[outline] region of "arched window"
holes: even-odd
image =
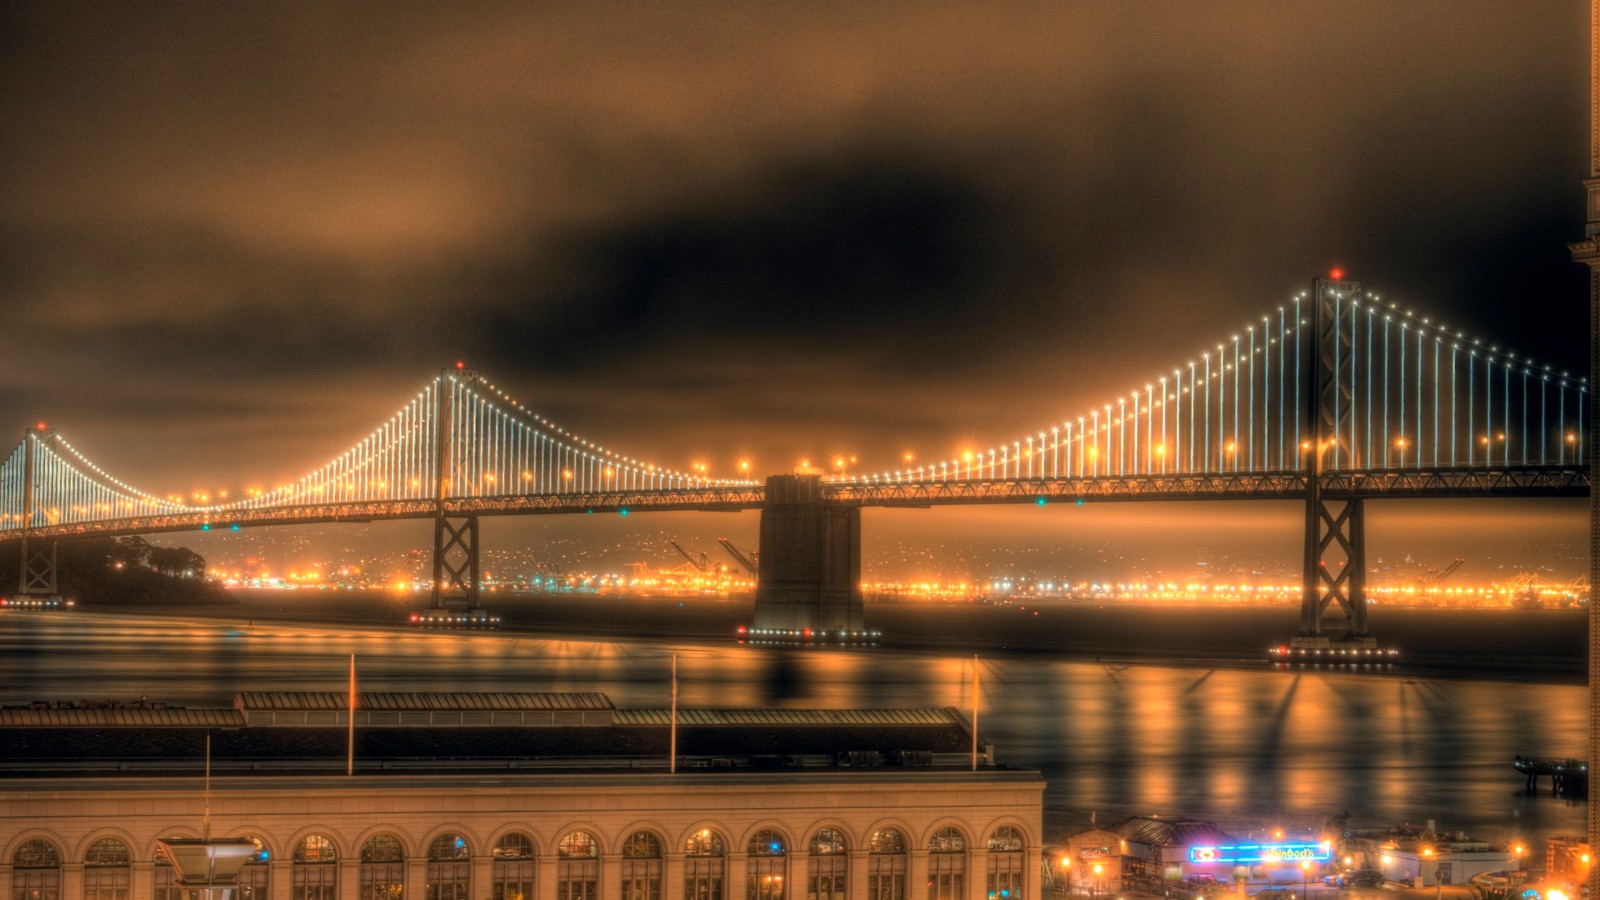
[[[128,900],[131,893],[131,851],[120,839],[107,837],[96,840],[85,850],[84,865],[84,900]]]
[[[47,840],[34,838],[26,841],[13,853],[12,894],[13,900],[59,900],[61,855],[57,847]]]
[[[1021,832],[1013,826],[999,826],[988,838],[987,876],[986,887],[989,900],[1013,900],[1024,896],[1024,862],[1025,841]]]
[[[495,844],[492,850],[492,897],[496,900],[531,900],[534,894],[534,876],[535,854],[532,839],[527,834],[513,832],[502,836]]]
[[[310,834],[297,843],[292,852],[291,897],[295,900],[337,900],[337,856],[334,844],[330,838],[321,834]]]
[[[945,826],[935,831],[929,840],[928,875],[928,900],[961,900],[965,897],[964,880],[966,865],[966,838],[957,828]]]
[[[403,846],[397,837],[387,834],[378,834],[368,839],[360,850],[359,883],[359,900],[387,900],[404,896],[405,855]]]
[[[647,831],[638,831],[629,836],[622,845],[621,882],[621,900],[661,900],[662,859],[661,844],[656,835]]]
[[[163,849],[157,848],[152,876],[154,900],[200,900],[201,895],[199,889],[186,889],[176,886],[177,872]],[[174,835],[170,837],[184,837],[181,835]]]
[[[819,830],[811,839],[809,848],[807,893],[806,900],[846,900],[848,884],[848,844],[844,835],[835,829],[825,828]]]
[[[444,833],[433,839],[429,845],[425,895],[428,900],[469,900],[470,876],[470,851],[465,840],[460,834]]]
[[[786,844],[782,836],[770,829],[762,829],[753,836],[748,847],[747,874],[747,900],[785,900]]]
[[[906,900],[905,888],[906,874],[906,848],[904,838],[897,829],[885,828],[874,831],[869,840],[868,900]]]
[[[700,829],[689,836],[685,843],[685,900],[722,900],[725,857],[724,843],[720,835],[710,829]]]
[[[240,871],[238,885],[233,895],[236,900],[270,900],[270,854],[263,840],[259,836],[249,835],[248,839],[254,843],[256,852]]]
[[[599,851],[597,839],[586,831],[577,830],[567,833],[558,843],[557,900],[598,900]]]
[[[873,854],[902,854],[906,852],[904,839],[900,832],[893,828],[885,828],[874,832],[869,840],[869,852]]]

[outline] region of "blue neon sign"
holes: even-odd
[[[1239,863],[1295,861],[1303,860],[1326,861],[1331,858],[1331,846],[1321,843],[1279,843],[1275,844],[1252,844],[1221,846],[1199,846],[1189,848],[1189,862],[1204,863],[1216,862]]]

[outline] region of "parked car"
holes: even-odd
[[[1341,886],[1347,888],[1380,888],[1384,886],[1386,880],[1382,872],[1372,869],[1362,869],[1342,875]]]
[[[1266,888],[1255,892],[1251,896],[1257,900],[1296,900],[1297,896],[1297,891],[1278,888]]]
[[[1186,883],[1196,886],[1214,886],[1220,884],[1217,878],[1214,874],[1208,873],[1191,873],[1184,879]]]

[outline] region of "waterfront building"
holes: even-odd
[[[1179,881],[1194,874],[1212,875],[1223,883],[1231,883],[1234,878],[1233,865],[1218,860],[1190,861],[1190,847],[1228,845],[1234,840],[1210,822],[1178,818],[1169,819],[1151,816],[1133,816],[1104,829],[1095,828],[1069,836],[1067,843],[1067,868],[1075,873],[1068,876],[1074,892],[1092,894],[1121,890],[1162,893],[1164,881]]]
[[[1546,840],[1545,863],[1546,876],[1551,879],[1575,885],[1586,885],[1588,880],[1592,859],[1588,842],[1580,837],[1554,837]]]
[[[1171,895],[1171,886],[1181,883],[1189,894],[1206,897],[1208,886],[1232,887],[1239,883],[1296,885],[1319,881],[1332,855],[1332,842],[1310,838],[1257,840],[1235,837],[1209,821],[1153,816],[1133,816],[1105,828],[1095,828],[1069,836],[1063,860],[1071,892],[1091,895],[1124,890]]]
[[[1465,884],[1476,876],[1519,870],[1526,853],[1526,846],[1497,847],[1487,842],[1475,840],[1460,832],[1436,832],[1431,819],[1426,830],[1405,825],[1377,835],[1353,834],[1347,838],[1345,846],[1355,868],[1373,869],[1381,872],[1385,880],[1422,887]]]
[[[343,693],[244,693],[230,709],[181,709],[152,704],[44,704],[0,710],[0,879],[15,897],[184,900],[157,841],[176,837],[247,837],[260,849],[240,877],[234,900],[424,900],[1039,900],[1043,778],[1038,773],[1000,768],[954,709],[832,710],[680,710],[650,709],[616,709],[603,694],[359,694],[353,728]],[[208,734],[211,778],[204,778]]]

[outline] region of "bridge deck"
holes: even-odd
[[[56,524],[27,530],[31,538],[51,538],[96,535],[106,536],[251,527],[426,518],[438,515],[537,515],[668,511],[736,511],[760,508],[765,500],[761,484],[674,489],[499,496],[429,500],[373,501],[241,510],[231,514],[203,511]],[[823,484],[823,497],[834,502],[865,507],[914,507],[1091,501],[1104,502],[1227,500],[1296,500],[1306,496],[1306,472],[1281,471],[1031,479],[894,482],[835,481]],[[1587,467],[1532,467],[1518,468],[1463,468],[1334,472],[1322,475],[1322,492],[1327,498],[1522,497],[1587,497],[1590,477]],[[0,532],[0,541],[19,538],[21,531]]]

